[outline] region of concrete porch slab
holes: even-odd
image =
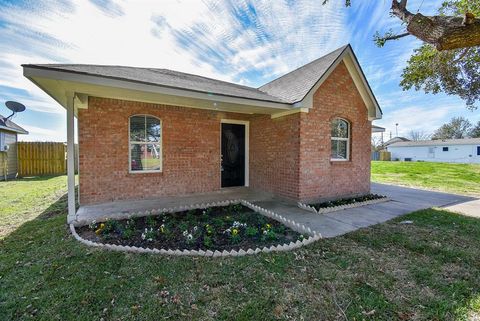
[[[132,215],[143,216],[138,212],[146,212],[144,211],[166,208],[216,202],[228,200],[243,199],[249,201],[253,201],[272,198],[271,194],[259,191],[246,187],[235,187],[231,188],[225,188],[215,192],[194,194],[181,196],[163,197],[152,199],[122,201],[118,201],[92,205],[81,206],[77,211],[75,217],[67,217],[68,224],[72,223],[76,226],[86,225],[95,220],[98,222],[106,220],[107,218],[124,219]]]

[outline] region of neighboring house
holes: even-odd
[[[470,139],[460,139],[438,140],[417,141],[399,142],[390,145],[387,150],[391,152],[392,160],[413,161],[445,162],[454,163],[480,163],[480,138],[474,138]]]
[[[18,171],[17,146],[17,134],[28,134],[27,131],[10,120],[5,118],[4,116],[0,115],[0,180],[16,178]]]
[[[386,129],[382,127],[374,125],[372,125],[372,133],[381,133],[385,132]]]
[[[312,200],[370,193],[370,153],[371,121],[381,118],[382,113],[349,44],[258,88],[254,88],[189,74],[163,69],[89,65],[23,65],[25,75],[67,109],[67,138],[69,151],[73,152],[74,114],[78,120],[79,166],[79,201],[81,205],[121,200],[131,200],[216,191],[226,187],[247,186],[293,200]],[[74,198],[73,153],[69,152],[69,215],[75,215]]]

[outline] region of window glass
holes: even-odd
[[[161,138],[161,123],[159,119],[151,116],[144,115],[130,116],[130,169],[132,172],[151,171],[160,171],[162,163]]]
[[[130,119],[130,140],[132,141],[141,142],[145,141],[145,116],[132,116]]]
[[[331,158],[336,159],[342,159],[346,160],[347,158],[347,141],[337,140],[332,140]]]
[[[147,116],[146,123],[146,128],[147,140],[150,142],[158,142],[160,139],[160,120],[156,118],[148,117]]]
[[[332,123],[331,134],[332,137],[348,138],[349,133],[348,132],[348,124],[345,120],[336,118],[338,119],[334,119]]]
[[[335,118],[337,119],[332,120],[331,127],[331,160],[349,160],[349,134],[350,132],[349,123],[345,120],[339,118]]]

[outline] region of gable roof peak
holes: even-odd
[[[287,73],[261,86],[258,89],[266,93],[280,98],[291,103],[295,103],[301,101],[315,85],[318,81],[343,54],[347,48],[351,48],[350,44],[347,44],[336,49],[323,56],[318,58]]]

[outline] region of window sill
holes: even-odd
[[[352,164],[352,161],[350,160],[333,159],[332,159],[330,160],[330,164],[341,165],[347,165]]]
[[[163,171],[161,170],[151,170],[147,171],[129,171],[128,174],[136,175],[141,174],[163,174]]]

